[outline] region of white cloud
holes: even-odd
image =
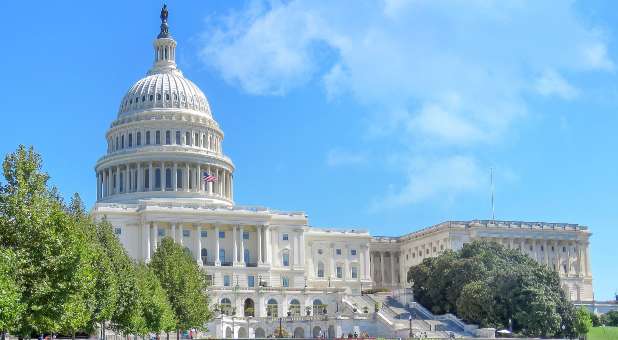
[[[407,155],[412,149],[417,157],[428,159],[430,154],[444,154],[449,164],[464,167],[465,163],[457,154],[466,151],[469,171],[462,171],[457,181],[445,178],[445,185],[439,186],[438,180],[427,182],[454,193],[472,188],[463,177],[474,174],[480,147],[500,143],[511,134],[516,122],[531,113],[525,101],[532,88],[538,95],[572,99],[579,95],[576,87],[560,75],[594,71],[614,71],[614,63],[607,52],[607,40],[602,31],[582,21],[572,2],[456,0],[450,1],[419,1],[389,0],[368,2],[342,1],[321,2],[305,0],[280,1],[252,2],[247,9],[232,13],[205,34],[203,60],[218,70],[226,81],[237,85],[251,94],[280,95],[316,80],[321,81],[327,97],[350,96],[367,108],[368,138],[387,137],[401,141],[402,149],[390,151]],[[421,192],[435,192],[410,177],[408,189],[401,191],[401,197],[434,197]],[[437,171],[441,176],[449,176],[447,171]],[[415,203],[419,199],[401,200]],[[406,168],[400,170],[410,176]]]
[[[331,149],[328,153],[326,159],[326,164],[332,167],[347,165],[356,165],[365,163],[367,161],[367,157],[365,153],[357,152],[353,152],[345,150],[337,149]]]
[[[387,194],[385,198],[377,200],[373,203],[372,210],[383,210],[437,198],[447,201],[452,201],[457,195],[467,192],[476,190],[483,184],[487,182],[488,172],[482,170],[474,158],[460,155],[456,155],[444,158],[415,158],[407,163],[407,180],[402,187],[394,190]]]
[[[545,96],[550,96],[554,95],[568,100],[573,99],[578,96],[578,90],[576,89],[558,73],[553,70],[545,70],[542,74],[537,80],[535,86],[538,93]]]

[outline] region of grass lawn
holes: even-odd
[[[587,339],[590,340],[618,340],[618,327],[593,327],[588,334]]]

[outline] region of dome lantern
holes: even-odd
[[[168,14],[167,6],[163,5],[160,16],[161,20],[160,32],[154,42],[155,61],[153,67],[149,72],[149,74],[161,73],[177,71],[175,60],[175,55],[176,41],[171,36],[167,22]]]

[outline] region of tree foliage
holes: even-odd
[[[464,245],[460,252],[447,251],[437,257],[423,259],[422,263],[408,270],[408,281],[413,283],[414,296],[417,301],[437,314],[450,312],[469,322],[487,327],[508,328],[510,320],[514,331],[530,336],[552,336],[557,335],[570,336],[576,333],[576,314],[573,305],[569,302],[560,286],[560,281],[558,275],[517,250],[509,250],[496,243],[484,241],[476,241]]]
[[[48,185],[48,175],[42,171],[42,158],[31,148],[20,146],[15,152],[7,155],[2,165],[5,181],[0,184],[0,331],[28,338],[32,335],[51,332],[74,336],[76,332],[91,332],[98,326],[104,330],[107,325],[126,335],[168,331],[181,326],[200,328],[209,317],[204,276],[195,263],[180,249],[164,245],[162,254],[159,267],[162,272],[173,272],[175,281],[167,281],[169,292],[179,292],[174,309],[153,268],[133,262],[106,220],[94,221],[86,211],[79,195],[75,194],[67,205],[54,187]],[[176,272],[168,266],[179,265]]]
[[[23,306],[21,302],[22,296],[21,288],[15,278],[15,272],[18,265],[17,263],[18,259],[14,252],[7,248],[0,248],[0,332],[3,333],[17,326],[18,319],[23,310]]]
[[[152,257],[150,265],[153,269],[167,295],[172,307],[176,321],[176,329],[184,330],[192,328],[204,329],[206,323],[211,317],[206,291],[207,285],[206,274],[198,267],[197,263],[188,250],[177,244],[170,238],[165,237]]]

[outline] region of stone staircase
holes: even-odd
[[[460,337],[475,337],[473,331],[475,327],[471,325],[466,325],[451,314],[437,316],[433,314],[421,305],[415,302],[404,305],[390,294],[379,293],[361,296],[365,302],[373,307],[377,301],[381,307],[378,313],[388,325],[401,333],[404,329],[409,331],[410,325],[410,316],[412,316],[411,322],[413,333],[420,335],[425,334],[429,337],[439,338]]]

